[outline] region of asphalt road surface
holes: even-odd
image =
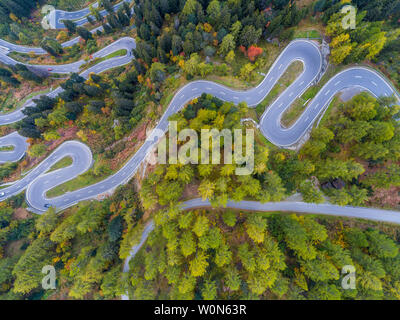
[[[2,39],[0,39],[0,48],[4,48],[2,49],[6,51],[4,52],[0,51],[0,55],[4,55],[10,52],[29,53],[33,53],[38,55],[47,54],[45,50],[40,47],[33,47],[15,44],[12,43]],[[65,42],[61,43],[61,46],[64,48],[70,47],[79,42],[80,38],[80,36],[79,36]],[[90,30],[91,33],[95,33],[98,30],[102,31],[104,27],[100,26]]]
[[[94,15],[90,15],[90,11],[89,7],[73,12],[69,12],[61,10],[57,10],[52,11],[46,16],[50,26],[54,29],[61,29],[65,27],[63,20],[71,20],[75,22],[79,27],[87,23],[88,23],[87,16],[89,15],[94,21],[95,19]],[[133,0],[124,0],[113,6],[115,12],[122,6],[124,1],[125,2],[129,3]],[[104,10],[100,10],[100,15],[103,17],[107,15],[107,11],[103,9]],[[94,8],[98,8],[98,3],[96,2],[92,4]]]
[[[340,206],[328,204],[313,204],[302,202],[293,202],[287,201],[262,203],[255,201],[239,201],[241,202],[228,201],[226,208],[229,208],[249,211],[270,212],[274,211],[289,212],[293,212],[307,214],[316,214],[332,216],[337,216],[370,220],[392,223],[396,224],[400,224],[400,215],[398,211],[394,211],[371,208],[344,206]],[[141,236],[140,244],[133,246],[128,257],[125,261],[123,269],[123,272],[129,272],[129,263],[135,256],[147,239],[149,235],[154,228],[154,222],[150,221],[146,226]],[[212,207],[209,201],[205,201],[200,198],[196,198],[182,203],[180,209],[187,210],[199,208],[212,208]],[[127,293],[121,296],[121,300],[130,300]]]
[[[355,218],[400,224],[400,212],[388,210],[371,208],[347,206],[341,206],[329,204],[315,204],[303,202],[293,202],[289,201],[261,203],[256,201],[239,201],[241,202],[228,201],[226,208],[231,208],[243,210],[253,211],[268,212],[275,211],[292,212],[308,214],[317,214],[333,216],[341,216],[351,218]],[[210,201],[204,201],[200,198],[196,198],[182,203],[181,209],[191,209],[205,207],[211,207]]]
[[[123,37],[114,42],[110,44],[104,48],[92,54],[93,59],[102,58],[112,53],[121,49],[126,49],[127,51],[126,55],[112,58],[108,59],[107,63],[111,64],[114,67],[118,65],[122,65],[130,62],[133,58],[132,49],[136,47],[136,43],[134,39],[129,37]],[[51,65],[35,65],[22,63],[12,58],[5,54],[0,54],[0,61],[8,65],[25,64],[30,70],[40,70],[43,72],[48,73],[67,74],[80,71],[80,67],[86,63],[86,61],[82,60],[67,64]],[[95,73],[104,71],[103,69],[106,64],[103,63],[103,66],[99,66],[100,63],[90,69]],[[113,64],[113,61],[117,61],[117,63]]]
[[[22,136],[17,133],[19,132],[14,132],[3,137],[0,137],[0,148],[8,147],[12,147],[14,149],[7,151],[1,151],[0,154],[1,154],[0,159],[0,164],[7,162],[15,162],[20,160],[24,155],[29,144],[26,142],[27,138]]]
[[[125,273],[129,271],[129,263],[135,256],[147,239],[149,235],[154,228],[154,222],[150,221],[145,227],[141,236],[140,243],[132,247],[129,254],[124,263],[123,270],[124,274]],[[128,292],[127,294],[121,295],[121,300],[129,300]]]
[[[67,143],[61,145],[58,153],[73,154],[81,160],[74,161],[70,167],[57,170],[57,174],[52,173],[50,180],[46,173],[53,163],[53,154],[37,168],[22,179],[3,189],[5,199],[26,189],[26,198],[31,210],[40,213],[46,211],[48,206],[53,206],[60,210],[64,209],[80,201],[96,197],[107,192],[112,192],[116,187],[129,181],[150,152],[155,146],[161,134],[166,132],[168,124],[168,118],[183,108],[187,102],[199,96],[203,93],[209,93],[223,100],[236,103],[243,101],[254,107],[265,98],[290,64],[297,60],[302,61],[304,65],[304,72],[278,98],[265,112],[260,123],[260,127],[263,134],[274,143],[279,146],[286,146],[300,139],[317,118],[318,114],[326,108],[332,96],[347,86],[361,86],[376,95],[395,93],[389,83],[377,73],[371,70],[363,68],[354,68],[343,71],[328,81],[309,105],[299,119],[291,128],[283,129],[280,125],[280,118],[282,113],[296,97],[300,96],[316,78],[321,71],[321,56],[317,45],[312,42],[304,40],[297,40],[290,43],[279,56],[262,82],[257,87],[247,91],[237,91],[209,81],[194,81],[181,88],[175,95],[156,127],[144,143],[119,171],[104,180],[90,186],[50,199],[46,197],[46,192],[56,186],[74,178],[88,169],[91,163],[91,159],[88,155],[86,147],[82,144],[72,146]],[[108,60],[105,65],[96,65],[92,71],[97,73],[111,67]]]
[[[81,77],[87,78],[91,72],[100,73],[115,67],[121,66],[130,63],[134,57],[133,58],[132,49],[136,48],[136,43],[134,39],[129,37],[124,37],[112,43],[106,47],[93,54],[93,58],[101,58],[121,49],[126,49],[127,53],[123,56],[117,56],[100,62],[80,73]],[[17,110],[6,114],[0,115],[0,125],[4,125],[13,123],[19,121],[26,116],[21,112],[24,108],[35,105],[31,98],[25,102],[23,106]],[[81,60],[78,63],[54,66],[51,66],[55,72],[64,73],[78,72],[80,69],[75,67],[81,65],[85,62]],[[60,86],[49,93],[45,94],[51,97],[55,97],[64,90]],[[47,66],[34,66],[41,68],[47,68]],[[1,159],[1,153],[0,155],[0,161]],[[0,59],[1,61],[1,54]]]

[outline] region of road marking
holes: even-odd
[[[289,95],[290,98],[294,93],[292,91]]]
[[[279,103],[281,104],[277,107],[280,108],[283,104],[284,103]]]
[[[192,91],[194,91],[198,90],[198,88],[193,88]]]
[[[273,77],[271,77],[271,80],[270,78],[269,82],[273,81]]]
[[[376,83],[373,81],[371,81],[373,85],[378,86],[377,83]]]
[[[206,87],[207,90],[212,90],[212,88],[210,87]]]
[[[330,90],[330,88],[325,94],[325,96],[329,94]]]
[[[219,94],[226,95],[226,93],[222,91],[219,92],[221,93]]]
[[[264,89],[262,89],[258,91],[259,94],[263,93]]]
[[[318,104],[313,108],[316,109],[319,107],[319,104]]]
[[[282,65],[281,63],[278,69],[279,71],[281,69]]]
[[[184,93],[180,98],[181,99],[183,99],[185,97]]]
[[[363,77],[361,76],[355,76],[355,78],[359,78],[359,79]]]
[[[307,116],[304,121],[305,122],[307,122],[309,120],[309,116]]]
[[[303,81],[298,85],[300,86],[305,82]]]
[[[334,85],[336,86],[342,81],[337,81]]]
[[[237,100],[240,98],[236,96],[232,97]]]

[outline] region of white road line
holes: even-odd
[[[283,64],[280,64],[280,65],[278,69],[279,70],[280,70]]]
[[[330,90],[330,88],[325,94],[325,96],[329,94]]]
[[[373,81],[371,81],[372,84],[376,86],[378,86],[377,83],[376,83]]]
[[[338,80],[340,81],[337,81],[334,85],[336,86],[342,81]]]

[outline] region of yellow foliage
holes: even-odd
[[[352,49],[352,45],[350,44],[345,44],[347,45],[342,45],[331,50],[331,58],[333,63],[338,64],[342,63],[345,58],[351,53]]]
[[[18,17],[16,17],[14,13],[10,13],[9,15],[10,19],[14,21],[14,22],[18,22]]]
[[[68,38],[68,36],[66,32],[62,30],[62,31],[59,32],[56,38],[57,41],[63,42],[67,40]]]
[[[340,44],[349,42],[349,38],[350,38],[349,34],[345,33],[343,34],[341,34],[334,38],[333,39],[331,43],[331,47],[334,48],[338,46]]]
[[[278,153],[275,155],[275,159],[280,162],[284,161],[286,157],[285,156],[283,153]]]
[[[83,131],[84,130],[80,130],[77,132],[77,136],[84,142],[88,141],[87,140],[87,137]]]
[[[212,26],[210,24],[206,23],[204,23],[203,27],[205,32],[209,32],[207,33],[211,32],[212,28]]]

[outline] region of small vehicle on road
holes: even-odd
[[[48,71],[52,71],[53,69],[52,68],[48,68]]]
[[[4,197],[5,196],[5,192],[0,192],[0,197]]]
[[[47,203],[45,204],[44,205],[45,208],[50,208],[51,206],[51,204]]]

